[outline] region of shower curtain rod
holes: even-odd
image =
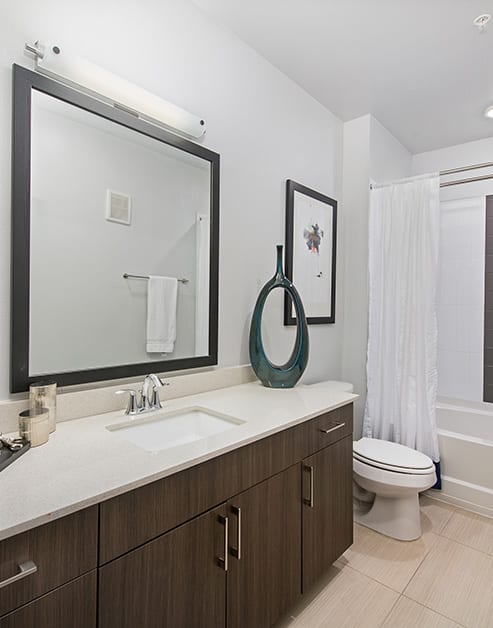
[[[461,167],[440,171],[440,176],[458,173],[476,169],[480,169],[489,167],[493,167],[493,162],[486,162],[484,163],[471,165],[469,166]]]
[[[493,162],[486,162],[484,163],[444,170],[439,172],[439,176],[445,176],[462,172],[479,169],[493,167]],[[490,174],[456,180],[440,182],[440,187],[447,187],[462,184],[481,181],[491,179],[493,179],[493,173]],[[391,183],[387,184],[370,184],[370,189],[393,184]],[[413,178],[419,178],[427,175],[418,175],[418,177],[410,177]]]
[[[493,179],[493,174],[488,174],[490,175],[485,175],[476,177],[472,177],[453,181],[440,182],[440,187],[445,187],[462,184],[467,183],[475,182],[484,180]]]
[[[444,176],[452,174],[491,167],[493,167],[493,162],[484,162],[486,163],[477,164],[440,171],[440,176]],[[445,187],[491,179],[493,178],[493,174],[487,174],[489,175],[484,175],[451,181],[440,182],[440,187]]]

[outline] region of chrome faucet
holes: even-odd
[[[163,382],[156,374],[149,374],[145,376],[139,399],[135,390],[131,389],[124,389],[118,390],[115,394],[129,393],[129,399],[125,414],[130,415],[135,415],[151,411],[162,408],[158,389],[164,386],[168,386],[169,382]]]

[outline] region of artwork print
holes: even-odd
[[[332,199],[293,181],[287,181],[286,228],[286,274],[292,280],[302,299],[309,325],[335,322],[335,262],[336,240],[336,218],[337,202]],[[291,302],[285,304],[285,324],[294,324],[295,314]]]

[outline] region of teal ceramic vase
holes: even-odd
[[[299,294],[291,281],[285,276],[283,270],[282,257],[283,245],[277,245],[277,262],[275,275],[264,286],[260,292],[253,312],[250,330],[249,343],[250,360],[255,373],[264,386],[275,388],[293,388],[305,370],[308,362],[309,350],[309,340],[307,323],[302,302]],[[290,294],[293,302],[296,314],[296,340],[290,357],[284,365],[279,366],[272,363],[267,357],[263,345],[261,332],[262,316],[266,300],[271,291],[277,288],[282,288]]]

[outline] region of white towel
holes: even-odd
[[[176,322],[177,290],[178,282],[176,278],[172,278],[157,276],[150,276],[148,283],[147,308],[147,338],[146,351],[149,353],[172,353],[174,350],[174,345],[176,338]]]

